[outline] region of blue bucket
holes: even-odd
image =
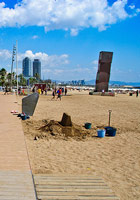
[[[85,128],[87,129],[91,129],[91,123],[85,123]]]
[[[97,132],[98,137],[102,137],[101,138],[105,137],[105,132],[107,132],[103,129],[98,129]]]
[[[116,135],[116,128],[112,127],[105,127],[106,133],[106,135],[113,137]]]
[[[26,120],[28,118],[26,117],[28,116],[25,115],[21,116],[22,121],[23,120]]]

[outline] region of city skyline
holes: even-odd
[[[37,77],[35,76],[38,75],[37,79],[41,79],[41,63],[39,59],[34,59],[33,64],[33,77]]]
[[[0,0],[0,68],[5,68],[9,73],[11,68],[12,50],[13,46],[18,39],[18,59],[19,73],[22,73],[22,60],[26,57],[30,58],[32,63],[34,59],[40,59],[42,71],[42,79],[49,79],[66,81],[69,80],[95,80],[98,67],[99,51],[108,51],[113,52],[113,58],[111,68],[111,73],[110,80],[130,82],[139,82],[140,78],[139,56],[140,54],[140,38],[139,40],[140,28],[139,24],[140,18],[140,2],[137,0],[132,1],[128,0],[62,0],[63,1],[55,0],[15,0],[11,1],[5,0]]]
[[[22,73],[24,77],[28,78],[32,77],[36,77],[37,75],[39,76],[38,79],[41,79],[41,63],[39,59],[35,59],[34,58],[33,63],[29,57],[25,57],[22,62]]]
[[[24,77],[31,77],[33,73],[32,74],[32,70],[33,72],[31,62],[30,58],[26,57],[25,57],[22,62],[22,73]]]

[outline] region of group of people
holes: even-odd
[[[24,95],[25,93],[24,88],[23,90],[20,86],[18,89],[18,95],[22,95],[20,94]]]
[[[52,100],[57,99],[60,99],[61,101],[61,98],[64,94],[67,95],[67,87],[63,88],[62,86],[62,88],[58,88],[58,89],[55,87],[52,92],[52,97],[53,95]],[[48,88],[43,89],[39,88],[38,89],[34,86],[32,89],[33,94],[35,92],[39,92],[37,93],[41,95],[42,94],[43,96],[44,92],[46,96],[47,94]],[[57,98],[56,97],[57,95]]]
[[[32,90],[33,94],[34,92],[38,92],[38,94],[42,94],[43,96],[44,92],[46,96],[47,94],[47,88],[43,89],[39,88],[38,89],[34,86]]]
[[[55,98],[57,94],[57,99],[60,99],[60,101],[63,94],[64,96],[64,92],[66,96],[67,94],[67,90],[66,86],[64,90],[64,88],[58,88],[58,91],[55,87],[53,90],[52,95],[53,96],[52,99],[53,101]]]

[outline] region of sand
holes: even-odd
[[[127,94],[118,94],[114,97],[108,97],[88,95],[87,91],[80,92],[76,91],[71,92],[69,91],[67,96],[62,97],[62,101],[51,101],[51,92],[48,96],[40,95],[40,96],[34,116],[28,120],[22,121],[32,170],[34,174],[38,173],[57,174],[94,174],[103,178],[104,180],[121,200],[136,200],[140,199],[140,97],[136,98],[135,94],[131,97]],[[64,112],[68,113],[72,117],[72,122],[80,126],[84,131],[84,123],[88,122],[92,123],[91,133],[84,138],[64,137],[57,137],[50,134],[46,137],[47,133],[38,129],[50,120],[60,121]],[[117,128],[117,133],[115,137],[98,138],[96,131],[99,125],[101,127],[108,125],[108,110],[112,109],[111,118],[111,126]],[[21,96],[18,99],[19,104],[21,104]],[[39,136],[36,139],[35,136]]]

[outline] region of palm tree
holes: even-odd
[[[5,76],[7,72],[5,68],[2,68],[0,71],[0,75],[1,75]]]
[[[30,84],[32,85],[36,83],[37,82],[36,78],[32,77],[30,77],[29,80]]]
[[[36,79],[37,80],[39,81],[40,79],[40,75],[37,73],[36,72],[34,76]]]
[[[27,82],[23,75],[24,74],[19,74],[19,76],[17,76],[21,79],[20,80],[19,84],[23,86],[25,86]]]
[[[6,75],[7,71],[3,68],[0,70],[0,85],[4,86],[6,81]]]

